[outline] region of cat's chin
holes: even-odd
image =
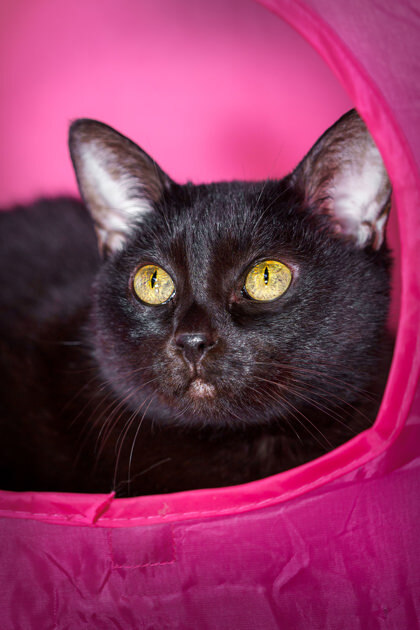
[[[182,395],[180,391],[171,402],[175,407],[186,406],[189,412],[190,422],[195,423],[195,418],[200,425],[204,422],[206,425],[208,421],[203,419],[213,418],[220,415],[220,397],[216,386],[207,381],[200,376],[196,376],[183,388]]]
[[[211,384],[206,382],[200,378],[195,378],[191,383],[188,389],[188,395],[193,399],[213,399],[216,394],[216,390],[215,386]]]
[[[196,376],[187,383],[173,391],[160,390],[158,394],[161,407],[154,405],[150,406],[151,416],[155,413],[164,424],[171,424],[176,423],[192,427],[212,426],[222,426],[236,424],[239,418],[227,408],[226,402],[216,386],[201,377]]]

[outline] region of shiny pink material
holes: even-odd
[[[268,32],[260,41],[261,49],[284,27],[278,16],[289,22],[328,63],[366,121],[386,161],[394,187],[401,242],[401,313],[394,361],[380,412],[374,427],[325,457],[289,472],[245,486],[123,500],[103,496],[0,492],[0,613],[2,629],[158,629],[162,628],[243,629],[420,629],[420,503],[417,496],[420,477],[420,392],[416,390],[419,372],[420,232],[419,45],[420,16],[414,2],[377,2],[373,0],[262,0],[271,13],[234,1],[226,3],[226,21],[209,25],[215,52],[225,46],[227,36],[235,40],[244,15],[253,16],[251,34]],[[231,89],[211,74],[212,60],[193,59],[194,81],[205,73],[208,92],[195,114],[209,131],[209,93]],[[176,152],[165,154],[168,120],[163,120],[161,165],[180,179],[193,170],[193,160],[176,164]],[[28,3],[41,40],[51,27],[51,43],[60,47],[57,21],[36,21],[36,5],[46,12],[49,3]],[[259,106],[259,89],[230,116],[226,134],[237,117],[245,126]],[[153,55],[131,61],[132,83],[137,62],[154,69],[149,84],[161,90],[162,77]],[[252,60],[261,54],[260,48],[246,48],[253,42],[236,40],[238,58],[243,57],[254,80]],[[85,18],[93,29],[92,4],[97,5],[99,27],[112,2],[84,2]],[[106,77],[114,58],[113,38],[99,38],[100,55],[107,55],[108,67],[99,69]],[[172,110],[177,110],[180,75],[166,86]],[[206,175],[232,176],[235,171],[222,160],[219,174],[209,165]],[[137,84],[133,90],[139,115],[148,98]],[[53,68],[64,87],[66,61],[56,58]],[[171,15],[175,33],[184,16],[173,7]],[[207,8],[207,2],[189,2],[191,14],[198,19],[200,5]],[[143,3],[119,2],[119,10],[129,12]],[[30,35],[24,16],[13,13],[24,33]],[[159,120],[159,111],[144,123],[146,132]],[[177,42],[165,31],[165,53]],[[116,121],[90,109],[67,115],[87,114]],[[189,143],[188,129],[181,130],[178,143]],[[288,89],[281,72],[270,79]],[[73,33],[74,22],[65,22],[65,33]],[[75,37],[72,46],[83,49],[84,41]],[[114,109],[129,107],[115,98]],[[90,83],[75,87],[90,93]],[[200,34],[194,31],[194,45],[199,46]],[[127,28],[137,29],[136,22],[128,20]],[[64,189],[67,177],[57,178]],[[194,178],[204,177],[198,166]],[[79,5],[74,20],[82,19]],[[189,3],[171,3],[185,8]],[[141,133],[129,133],[138,140]],[[31,186],[23,194],[35,192]]]

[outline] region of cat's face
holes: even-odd
[[[359,134],[353,154],[371,154],[378,165],[365,185],[359,177],[356,199],[363,198],[364,209],[355,214],[352,193],[355,173],[374,167],[359,164],[339,169],[337,155],[328,167],[316,146],[292,175],[281,181],[177,186],[137,147],[108,128],[86,120],[73,126],[72,153],[83,194],[97,222],[99,239],[106,256],[95,286],[92,319],[96,355],[105,379],[140,419],[145,412],[164,421],[230,424],[259,422],[280,417],[299,421],[299,411],[313,400],[354,400],[358,390],[367,386],[375,369],[376,347],[385,323],[388,299],[388,257],[382,243],[390,188],[379,157],[360,119],[350,118]],[[339,199],[341,213],[329,209],[332,188]],[[338,139],[327,145],[330,155],[336,147]]]

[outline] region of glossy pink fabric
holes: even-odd
[[[107,629],[112,628],[295,629],[414,629],[420,627],[420,554],[418,485],[420,480],[420,391],[416,395],[420,358],[418,343],[420,295],[419,253],[420,249],[419,110],[419,10],[408,0],[399,3],[351,0],[341,4],[332,0],[265,0],[261,3],[271,10],[272,29],[281,16],[308,40],[334,71],[369,126],[383,154],[393,183],[400,222],[402,279],[400,324],[394,362],[376,426],[323,458],[292,471],[246,486],[115,501],[112,496],[0,493],[1,564],[0,614],[2,628]]]

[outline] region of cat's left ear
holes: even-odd
[[[80,192],[94,219],[100,248],[103,253],[111,253],[118,250],[122,246],[133,227],[147,213],[153,211],[154,205],[160,201],[164,193],[174,183],[147,154],[130,140],[105,124],[89,119],[78,119],[71,125],[69,135],[69,147],[78,182]]]
[[[346,114],[321,137],[291,175],[292,184],[299,189],[304,196],[306,204],[315,211],[331,217],[335,231],[351,239],[361,248],[369,246],[376,250],[380,249],[385,237],[385,229],[390,208],[391,186],[382,158],[366,126],[354,109]]]

